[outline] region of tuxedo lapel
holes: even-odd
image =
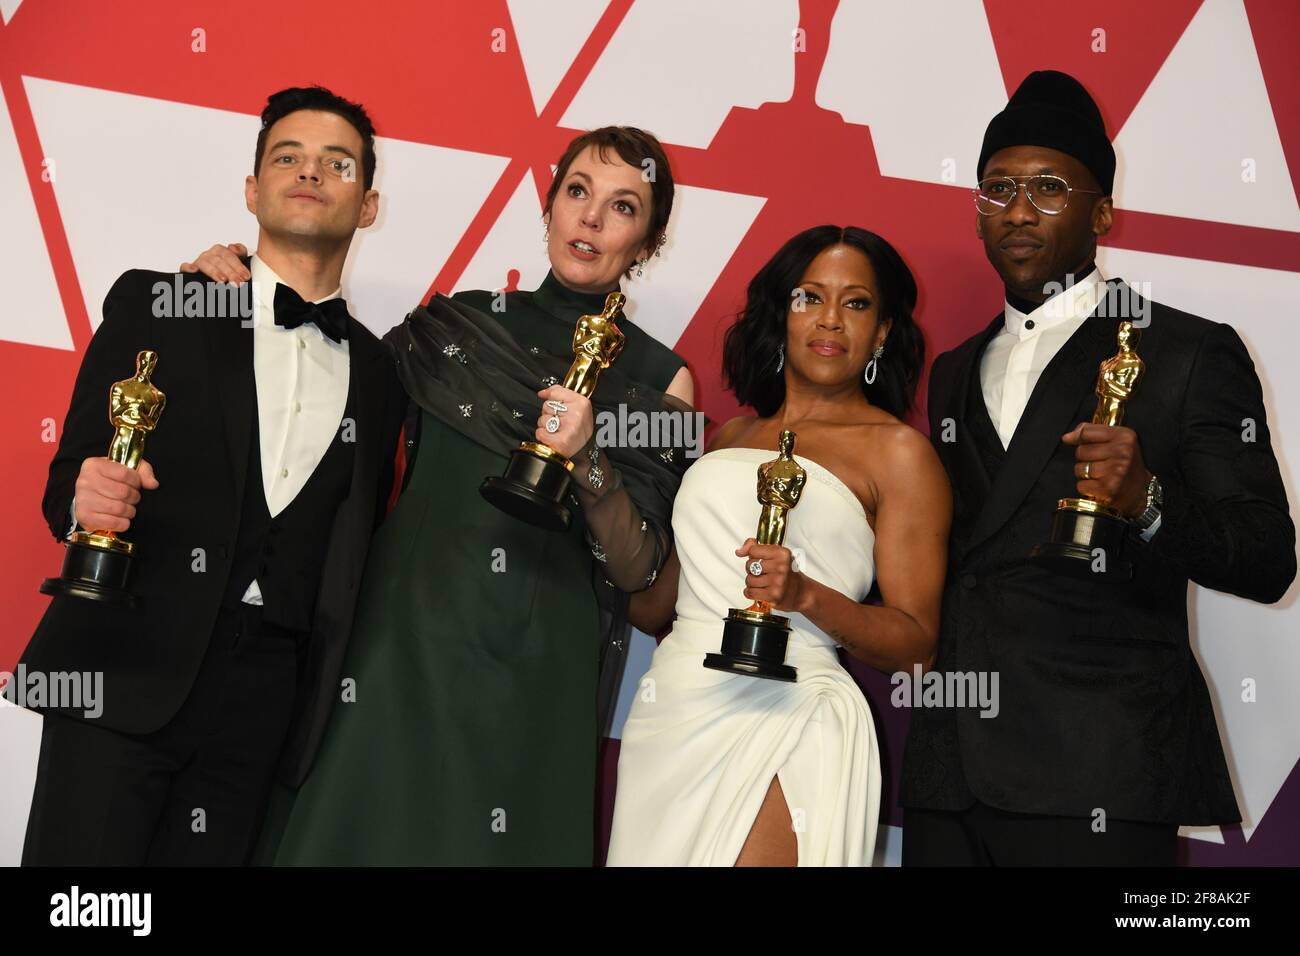
[[[970,474],[969,469],[979,469],[983,467],[972,437],[971,416],[977,412],[969,407],[965,396],[970,394],[972,377],[977,376],[981,357],[988,343],[1002,326],[1004,319],[1000,314],[978,335],[959,347],[960,351],[956,355],[955,375],[950,389],[939,403],[938,415],[931,428],[937,428],[942,439],[945,418],[951,417],[956,424],[955,441],[938,441],[937,446],[941,459],[952,479],[954,485],[958,484],[958,477]]]
[[[209,372],[213,393],[222,412],[224,437],[231,473],[231,486],[234,492],[233,503],[236,514],[240,510],[245,489],[250,443],[253,439],[256,384],[253,360],[253,330],[235,317],[201,319],[208,344]]]
[[[1115,352],[1119,318],[1108,314],[1108,297],[1103,295],[1096,308],[1059,350],[1042,372],[1029,399],[972,533],[967,539],[965,553],[969,552],[1002,527],[1024,500],[1048,462],[1061,443],[1061,436],[1078,424],[1076,411],[1085,397],[1094,393],[1100,363]],[[1061,497],[1074,494],[1073,486],[1061,489]],[[1107,285],[1112,287],[1123,280],[1113,280]]]
[[[355,522],[355,533],[368,534],[377,499],[376,483],[382,456],[396,450],[380,448],[383,417],[383,404],[386,394],[382,377],[384,369],[385,347],[370,335],[352,316],[348,317],[350,375],[350,387],[354,396],[356,446],[353,461],[351,492],[349,496],[351,517]]]

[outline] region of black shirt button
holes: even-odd
[[[1024,324],[1025,328],[1028,330],[1032,330],[1035,326],[1035,321],[1031,319],[1027,319]]]

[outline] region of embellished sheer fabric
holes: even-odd
[[[533,441],[539,402],[536,391],[563,380],[570,362],[540,350],[525,349],[490,315],[450,298],[436,294],[427,305],[416,308],[384,338],[394,351],[402,384],[413,400],[431,414],[480,445],[506,455],[522,441]],[[623,591],[637,591],[652,584],[667,557],[671,542],[669,524],[673,500],[687,462],[683,448],[657,445],[596,447],[595,439],[575,457],[572,504],[581,506],[589,545],[607,580]],[[690,414],[690,408],[677,399],[624,376],[616,364],[603,371],[592,399],[593,413],[628,414]]]

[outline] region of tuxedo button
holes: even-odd
[[[1027,319],[1024,324],[1025,329],[1032,330],[1035,326],[1035,321],[1031,319]]]
[[[963,588],[972,589],[976,586],[977,580],[974,574],[967,573],[962,575],[960,582]]]
[[[288,469],[282,469],[281,474],[282,477],[287,478],[289,474],[289,473]]]

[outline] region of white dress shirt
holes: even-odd
[[[986,408],[1004,448],[1009,446],[1031,395],[1043,371],[1066,341],[1078,330],[1106,293],[1106,284],[1098,268],[1061,291],[1028,314],[1022,313],[1008,302],[1004,307],[1004,325],[987,345],[980,362],[980,381]],[[1158,528],[1160,521],[1158,517],[1151,527],[1140,534],[1148,541]]]
[[[282,280],[255,254],[250,263],[254,299],[253,358],[257,397],[259,441],[263,489],[269,512],[273,518],[294,500],[321,461],[340,428],[346,404],[350,375],[348,339],[336,344],[311,322],[289,330],[274,323],[275,286]],[[261,605],[262,595],[255,579],[244,594],[243,603]],[[321,302],[340,297],[341,288],[314,302]]]
[[[350,369],[348,342],[334,343],[313,323],[305,323],[292,330],[274,324],[275,285],[283,280],[254,254],[250,263],[254,298],[253,331],[254,365],[263,489],[268,509],[272,518],[285,508],[301,490],[322,459],[341,424],[349,387]],[[261,591],[254,579],[241,599],[248,604],[262,605]],[[75,494],[70,509],[70,527],[66,537],[81,529],[75,518]],[[322,302],[341,297],[341,288],[315,302]]]
[[[986,407],[1004,448],[1008,447],[1030,397],[1042,372],[1063,345],[1079,328],[1095,308],[1106,288],[1098,270],[1094,268],[1090,274],[1051,298],[1027,315],[1006,302],[1004,309],[1004,326],[988,344],[981,359],[980,376]]]

